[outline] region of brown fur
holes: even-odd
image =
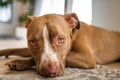
[[[38,34],[41,34],[42,36],[43,28],[44,27],[37,27],[41,25],[41,26],[45,23],[46,23],[51,34],[50,39],[51,44],[58,54],[57,54],[59,59],[60,57],[60,63],[59,61],[61,68],[60,73],[56,74],[54,77],[62,74],[63,70],[65,65],[71,67],[84,68],[95,68],[96,64],[104,64],[112,62],[120,58],[120,37],[120,33],[118,32],[109,31],[104,29],[93,26],[80,21],[79,23],[79,21],[76,15],[76,14],[73,13],[69,14],[61,15],[53,14],[45,15],[41,17],[31,17],[26,26],[28,31],[27,36],[29,49],[25,48],[19,49],[15,49],[1,50],[0,52],[0,56],[7,55],[5,56],[12,55],[17,55],[26,57],[31,56],[30,60],[24,60],[24,63],[20,64],[23,61],[18,61],[14,63],[14,61],[13,61],[9,63],[8,64],[11,69],[19,70],[23,70],[27,69],[32,66],[36,64],[37,72],[39,72],[39,63],[41,56],[40,52],[41,54],[43,51],[43,47],[39,47],[41,46],[45,45],[44,44],[43,38]],[[54,47],[54,38],[52,38],[60,33],[63,33],[65,37],[66,36],[67,36],[70,43],[67,42],[67,47],[66,45],[64,49],[62,47],[58,48]],[[66,50],[67,53],[63,54],[62,55],[62,51],[66,49]],[[22,67],[22,65],[27,65],[27,67]],[[53,65],[53,62],[50,62],[51,65]],[[16,64],[16,67],[12,66]],[[30,66],[31,63],[30,62],[34,63],[31,65]],[[70,35],[70,40],[69,38]],[[35,40],[40,40],[38,41]],[[66,57],[64,58],[61,57]],[[47,67],[49,66],[44,66]],[[51,77],[53,76],[48,76]]]

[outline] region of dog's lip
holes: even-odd
[[[44,73],[40,72],[42,71],[37,71],[39,75],[40,75],[44,77],[51,78],[57,77],[63,75],[64,71],[62,72],[63,71],[59,71],[56,73],[51,73],[51,74],[46,72]]]
[[[41,75],[48,78],[53,78],[54,77],[61,76],[59,74],[55,73],[56,74],[52,73],[51,74],[47,73],[43,74],[45,73],[38,73]]]

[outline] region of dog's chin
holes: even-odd
[[[37,71],[39,75],[44,76],[42,77],[52,78],[60,76],[62,76],[64,72],[62,71],[57,72],[59,73],[49,73],[45,72]]]

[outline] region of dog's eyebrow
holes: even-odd
[[[28,41],[33,40],[39,40],[43,38],[40,34],[42,33],[36,32],[34,33],[33,33],[28,37]]]
[[[58,35],[58,33],[56,27],[53,26],[48,23],[45,24],[48,30],[49,34],[49,38],[52,38]],[[52,27],[51,28],[51,26],[52,26]]]

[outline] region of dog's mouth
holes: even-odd
[[[39,71],[38,70],[38,74],[42,75],[42,76],[50,78],[59,76],[63,74],[63,72],[58,71],[54,70],[50,71],[52,70],[47,70],[47,71],[43,69]]]
[[[55,66],[51,67],[50,66],[48,67],[44,66],[38,69],[36,69],[38,73],[39,74],[45,77],[51,77],[49,78],[54,77],[61,76],[62,75],[64,71],[62,70],[61,69],[61,68]]]
[[[65,65],[63,63],[65,62],[59,61],[61,62],[52,61],[51,62],[48,58],[47,61],[43,61],[39,59],[36,60],[35,58],[36,65],[36,69],[37,73],[45,77],[54,77],[61,76],[62,75],[64,71]]]

